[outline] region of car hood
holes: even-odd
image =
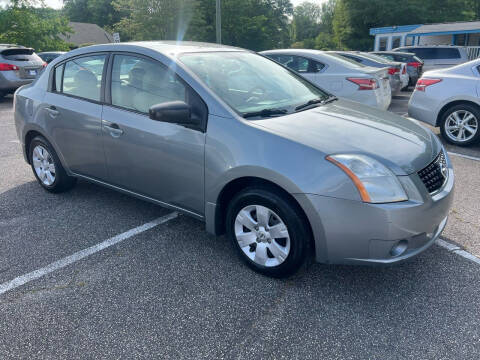
[[[398,175],[408,175],[422,169],[436,157],[441,149],[441,145],[436,135],[426,128],[422,126],[415,120],[409,119],[357,103],[345,100],[338,100],[328,104],[304,111],[288,115],[258,120],[251,120],[254,124],[291,140],[319,150],[325,155],[343,153],[359,153],[366,154],[380,161]]]

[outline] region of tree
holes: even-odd
[[[369,28],[376,27],[398,25],[419,24],[471,20],[465,10],[470,8],[472,13],[479,0],[405,0],[401,1],[387,0],[338,0],[334,13],[333,22],[334,38],[338,47],[348,49],[367,50],[372,48],[373,43],[372,38],[369,34]]]
[[[69,50],[69,44],[62,39],[60,35],[66,35],[72,31],[68,24],[68,19],[55,10],[43,7],[33,7],[37,4],[26,1],[15,1],[2,10],[0,10],[0,43],[12,43],[34,48],[38,51],[57,50]]]
[[[297,6],[296,6],[293,12],[292,29],[293,27],[293,41],[302,41],[308,39],[314,38],[320,33],[321,25],[322,7],[314,3],[308,2],[304,2]]]
[[[72,21],[79,22],[94,23],[102,27],[110,27],[122,19],[122,17],[126,15],[125,12],[115,8],[112,4],[112,0],[64,0],[64,6],[63,10],[66,16]]]
[[[215,0],[114,0],[113,5],[116,11],[124,11],[129,14],[114,25],[115,29],[120,32],[123,38],[139,40],[189,40],[215,42]],[[289,17],[293,10],[290,0],[222,0],[222,40],[224,44],[259,50],[289,46],[290,40],[288,29]]]

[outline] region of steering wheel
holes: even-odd
[[[259,86],[256,86],[254,87],[248,91],[247,95],[248,97],[246,101],[248,103],[256,99],[260,99],[264,97],[266,93],[266,91],[263,87]]]

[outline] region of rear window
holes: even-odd
[[[335,53],[328,53],[328,56],[334,57],[338,63],[339,62],[343,64],[344,66],[352,68],[362,68],[366,67],[366,66],[358,62],[351,59]]]
[[[413,55],[409,56],[405,55],[394,55],[393,58],[393,60],[400,62],[411,62],[413,59]]]
[[[8,48],[3,50],[2,49],[1,53],[3,56],[20,55],[32,55],[34,52],[34,50],[30,48]]]
[[[408,51],[413,53],[420,58],[424,60],[447,59],[457,59],[461,58],[459,50],[455,48],[412,48]]]

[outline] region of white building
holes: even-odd
[[[422,45],[455,45],[473,47],[480,47],[480,21],[473,21],[471,22],[458,22],[450,23],[406,25],[376,28],[370,28],[370,35],[375,36],[374,47],[374,51],[379,51],[390,50],[401,46]]]

